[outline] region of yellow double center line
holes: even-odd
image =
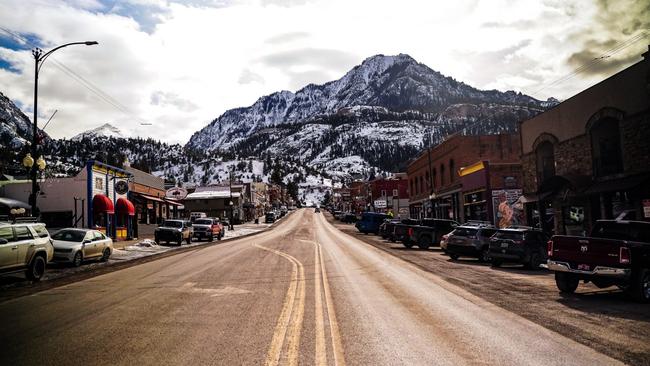
[[[266,365],[279,365],[285,338],[288,331],[288,348],[285,362],[282,364],[297,365],[298,361],[300,335],[304,316],[305,292],[305,283],[304,268],[301,262],[292,256],[283,252],[255,244],[253,245],[259,248],[268,251],[285,258],[292,263],[292,271],[291,282],[284,301],[282,310],[274,331],[273,338],[266,359]]]
[[[301,262],[291,255],[280,251],[255,244],[254,246],[285,258],[292,263],[292,273],[290,286],[285,297],[282,310],[277,322],[266,360],[266,365],[275,366],[280,363],[285,338],[289,339],[286,357],[281,364],[297,365],[299,352],[300,335],[304,317],[305,297],[305,283],[304,268]],[[321,245],[313,241],[309,241],[315,245],[314,261],[315,297],[315,323],[316,328],[315,361],[316,365],[327,365],[327,354],[325,338],[325,325],[323,303],[323,293],[325,301],[326,312],[329,325],[335,364],[344,366],[345,362],[339,330],[325,268],[322,258],[322,250]]]

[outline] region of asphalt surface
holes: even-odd
[[[63,286],[0,302],[0,319],[3,329],[0,335],[0,364],[5,365],[270,365],[321,364],[378,365],[382,364],[465,365],[615,365],[619,362],[582,344],[485,300],[454,284],[338,230],[321,215],[305,209],[296,212],[275,228],[259,235],[181,253]]]

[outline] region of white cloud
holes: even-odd
[[[621,6],[608,6],[606,1],[517,1],[501,0],[487,1],[469,0],[446,2],[403,0],[398,3],[388,0],[203,0],[181,1],[153,0],[106,1],[84,0],[55,1],[33,0],[6,0],[0,3],[0,25],[13,31],[37,36],[48,48],[65,42],[90,39],[100,41],[100,46],[78,46],[59,51],[42,68],[39,97],[39,114],[45,118],[55,110],[60,110],[47,132],[56,137],[70,136],[109,121],[129,133],[184,143],[193,133],[230,108],[250,105],[262,95],[285,89],[294,90],[309,83],[321,83],[341,76],[349,69],[371,55],[407,53],[432,68],[476,87],[522,90],[542,99],[551,96],[566,98],[626,64],[614,64],[599,73],[581,75],[570,83],[541,89],[545,84],[575,69],[575,63],[591,56],[585,49],[598,53],[604,51],[608,40],[619,42],[630,36],[635,24],[647,25],[648,12],[626,17],[628,24],[614,25],[606,11],[620,13]],[[30,52],[0,49],[0,58],[11,63],[18,73],[0,69],[0,90],[28,110],[32,108],[33,62]],[[55,65],[55,58],[129,110],[125,113],[91,92]],[[620,54],[630,63],[645,48],[644,42],[640,42]],[[154,126],[141,126],[140,121],[150,122]]]

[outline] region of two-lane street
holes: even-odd
[[[491,304],[414,266],[364,243],[334,228],[322,215],[303,209],[288,217],[285,223],[263,234],[183,253],[50,290],[6,301],[0,305],[4,329],[0,338],[3,347],[0,363],[9,365],[30,364],[87,365],[92,364],[367,364],[501,364],[562,364],[618,364],[615,360]]]

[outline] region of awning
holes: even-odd
[[[106,196],[101,194],[98,194],[93,197],[92,205],[93,203],[93,210],[97,213],[105,213],[114,214],[114,205],[112,201]]]
[[[135,208],[133,204],[127,199],[123,198],[119,198],[116,203],[117,208],[117,212],[120,214],[126,214],[130,216],[134,216],[135,214]]]
[[[164,199],[164,202],[169,204],[173,206],[179,206],[177,207],[183,206],[183,204],[179,202],[172,200],[168,199]]]
[[[133,195],[140,197],[147,200],[152,201],[164,203],[165,202],[163,199],[153,196],[142,194],[143,193],[132,192]]]
[[[591,186],[584,192],[587,194],[595,194],[607,192],[626,191],[639,187],[644,183],[650,179],[650,174],[642,174],[640,175],[631,176],[627,177],[609,180],[595,183]]]
[[[27,210],[28,210],[32,209],[30,205],[24,202],[9,198],[0,197],[0,205],[9,209],[23,208]]]

